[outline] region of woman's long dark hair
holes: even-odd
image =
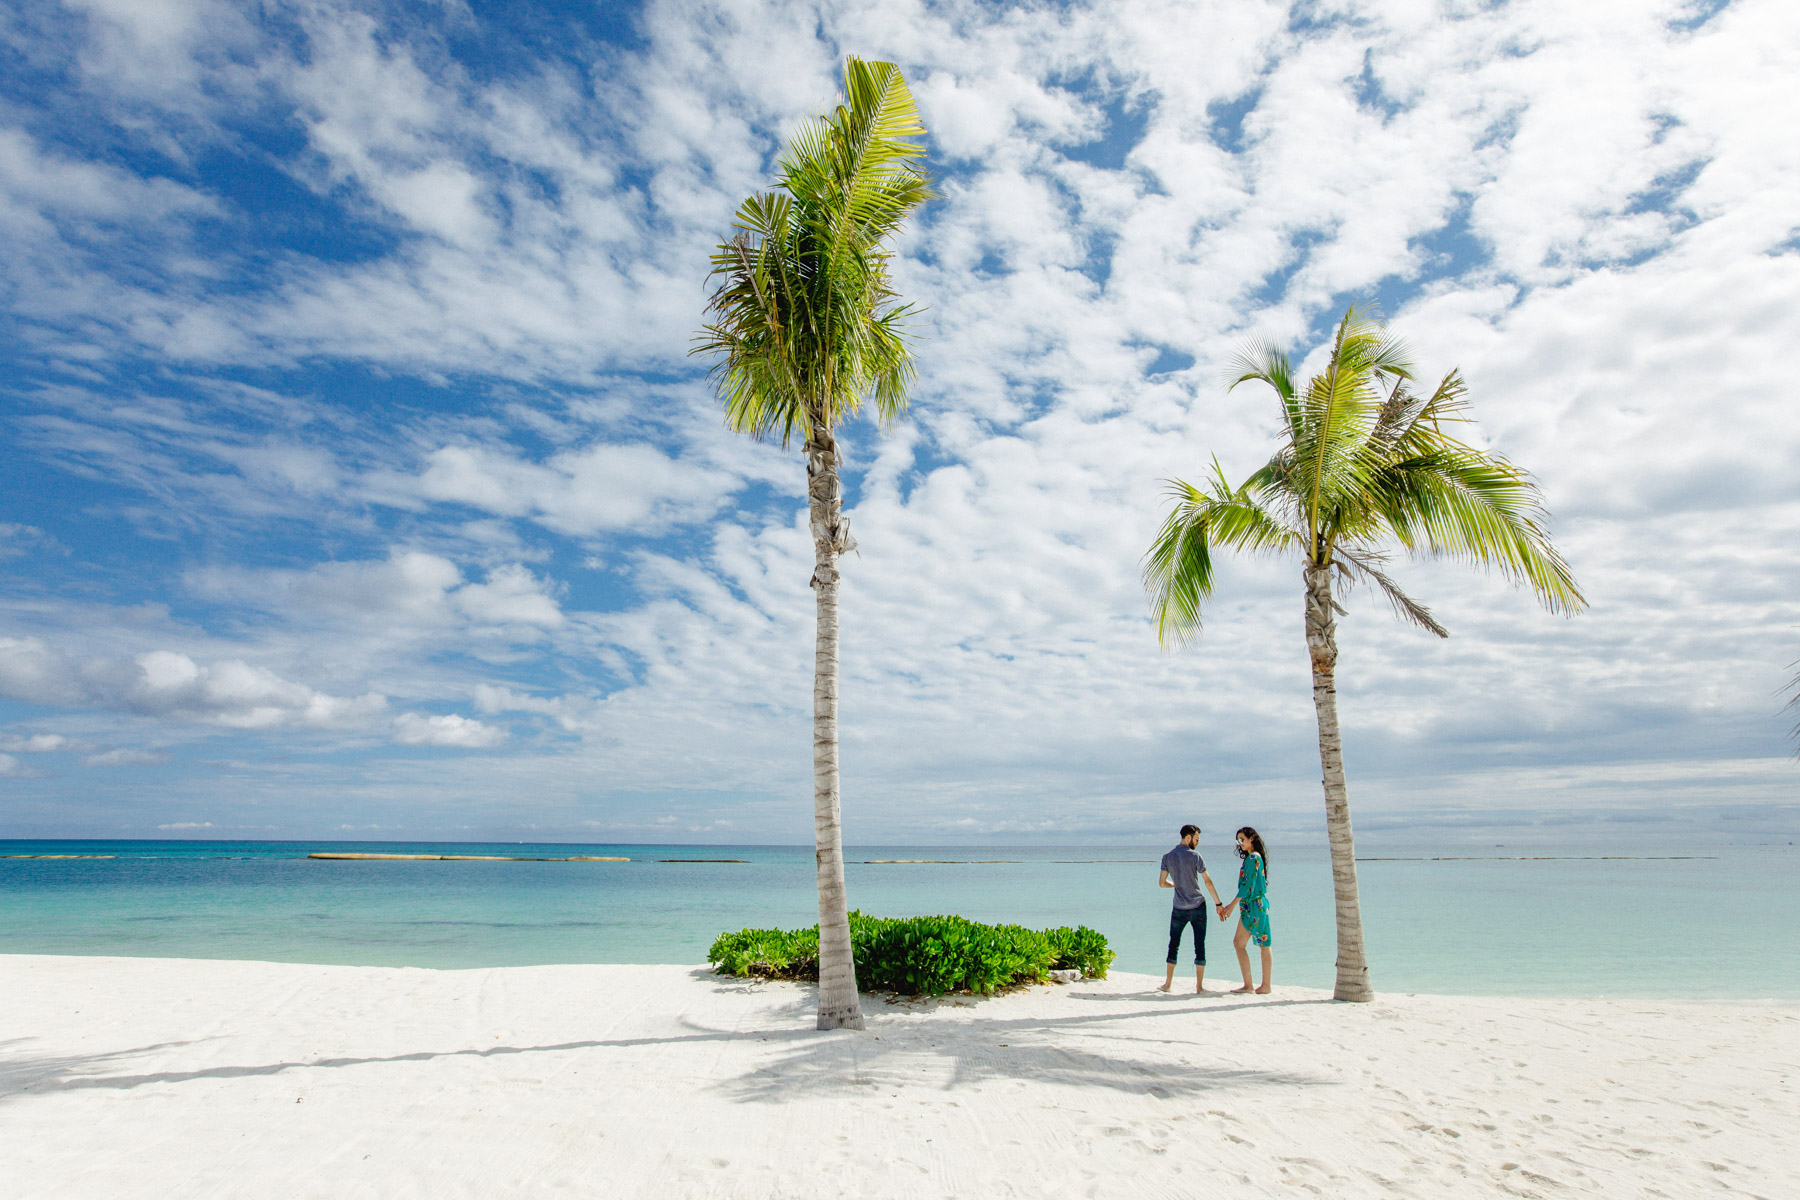
[[[1262,856],[1265,876],[1268,872],[1268,855],[1262,839],[1254,828],[1247,826],[1238,829],[1236,837],[1249,837],[1254,852]],[[1239,846],[1237,851],[1240,858],[1246,857],[1246,852]]]

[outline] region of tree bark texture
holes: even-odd
[[[1335,619],[1329,566],[1309,562],[1305,570],[1305,633],[1311,665],[1336,914],[1337,956],[1334,998],[1343,1001],[1370,1001],[1372,997],[1361,918],[1353,836],[1342,757],[1335,688],[1335,668],[1338,654],[1335,639]]]
[[[819,915],[819,975],[817,1029],[863,1028],[850,934],[843,862],[838,753],[838,559],[855,545],[843,514],[836,445],[828,434],[806,442],[810,522],[815,548],[815,569],[811,582],[815,591],[817,617],[815,659],[813,749],[816,865]]]

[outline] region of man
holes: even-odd
[[[1212,896],[1215,909],[1222,919],[1223,905],[1201,857],[1196,849],[1201,831],[1196,825],[1186,824],[1181,827],[1179,844],[1162,857],[1159,881],[1159,888],[1175,890],[1170,922],[1166,975],[1159,991],[1170,992],[1184,927],[1192,926],[1195,951],[1196,994],[1204,994],[1206,915],[1199,885],[1202,880]]]

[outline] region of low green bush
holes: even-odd
[[[1104,978],[1116,955],[1109,947],[1105,937],[1093,929],[1083,926],[1072,928],[1066,926],[1044,931],[1055,955],[1051,969],[1080,969],[1084,977]]]
[[[781,979],[818,979],[818,931],[817,926],[803,930],[744,929],[734,933],[720,933],[708,953],[708,959],[720,973],[741,977],[751,976]]]
[[[1035,931],[1016,925],[986,925],[955,916],[876,918],[852,911],[849,921],[859,987],[915,995],[941,995],[953,992],[991,993],[1008,987],[1044,981],[1051,970],[1078,969],[1087,977],[1102,978],[1115,957],[1101,934],[1084,926]],[[738,976],[816,981],[818,974],[818,932],[816,927],[801,930],[749,929],[719,934],[707,955],[720,973]]]

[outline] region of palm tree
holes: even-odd
[[[803,439],[815,564],[810,582],[816,597],[813,764],[819,927],[818,1029],[863,1028],[849,932],[842,854],[837,726],[839,558],[855,547],[843,509],[836,428],[870,399],[883,426],[903,414],[915,369],[904,325],[913,307],[898,303],[890,283],[888,239],[933,193],[920,167],[922,124],[901,72],[894,64],[849,58],[844,69],[845,102],[797,131],[780,161],[777,189],[748,198],[735,215],[736,234],[712,254],[712,275],[720,279],[694,352],[717,356],[711,374],[730,427],[759,439],[777,435],[785,449],[796,435]]]
[[[1537,488],[1529,475],[1501,456],[1458,440],[1447,428],[1468,421],[1464,381],[1453,369],[1427,397],[1408,390],[1414,375],[1404,347],[1389,335],[1378,312],[1351,306],[1338,326],[1327,368],[1297,390],[1287,354],[1269,342],[1247,345],[1230,365],[1230,387],[1255,379],[1271,386],[1281,405],[1284,440],[1267,464],[1233,489],[1217,463],[1205,489],[1171,480],[1173,507],[1145,558],[1144,579],[1164,646],[1187,644],[1200,634],[1202,609],[1214,586],[1213,552],[1220,547],[1252,553],[1297,552],[1303,566],[1305,635],[1311,666],[1335,897],[1338,952],[1335,998],[1354,1001],[1372,1000],[1359,906],[1354,849],[1337,718],[1335,613],[1345,612],[1332,594],[1333,572],[1347,585],[1367,581],[1385,594],[1399,616],[1443,638],[1448,631],[1382,571],[1389,542],[1413,556],[1460,558],[1529,585],[1548,609],[1572,614],[1587,603],[1550,540]]]

